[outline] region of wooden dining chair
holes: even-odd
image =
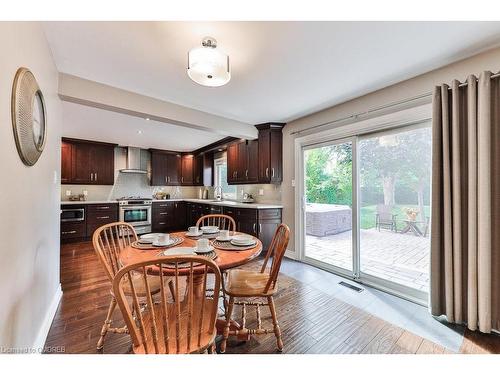
[[[236,225],[235,220],[231,217],[227,215],[221,214],[208,214],[210,215],[205,215],[199,218],[196,223],[196,227],[207,226],[217,226],[221,230],[228,230],[232,232],[236,231]]]
[[[180,354],[208,352],[215,353],[216,324],[221,277],[219,267],[211,260],[202,256],[165,256],[150,260],[128,265],[118,272],[113,282],[113,290],[132,339],[132,348],[134,353],[149,354]],[[151,294],[153,277],[157,280],[155,285],[160,285],[159,301],[153,302]],[[215,282],[214,292],[210,297],[206,295],[207,281],[209,274],[213,275]],[[147,297],[145,305],[139,306],[138,284],[146,292]],[[173,279],[174,287],[171,291],[164,287],[167,273]],[[127,298],[125,289],[127,285],[131,292],[131,298]],[[186,288],[185,294],[180,290]]]
[[[276,337],[278,351],[282,351],[283,347],[280,328],[278,322],[273,296],[278,291],[277,281],[282,260],[288,244],[290,232],[289,227],[285,224],[280,224],[276,230],[271,243],[268,249],[262,266],[260,271],[256,271],[237,269],[227,271],[227,279],[223,281],[223,292],[230,297],[226,310],[226,322],[223,333],[223,337],[220,348],[221,353],[225,352],[228,336],[233,335],[242,336],[254,334],[265,334],[273,332]],[[246,306],[252,306],[256,308],[257,312],[257,329],[248,329],[246,326]],[[260,306],[268,306],[270,310],[273,323],[273,329],[266,329],[262,328]],[[242,306],[242,321],[239,328],[234,328],[231,332],[231,316],[233,311],[234,305],[238,305]],[[269,259],[272,258],[269,270],[267,266]],[[243,300],[245,298],[253,300]],[[266,302],[261,302],[262,298]],[[238,302],[235,298],[239,298]]]
[[[111,283],[112,283],[115,276],[121,267],[119,260],[121,250],[130,245],[138,239],[135,230],[132,225],[124,222],[116,222],[101,226],[94,232],[92,241],[94,249],[99,259],[105,270],[107,276]],[[103,348],[105,336],[108,332],[121,333],[128,333],[126,326],[122,327],[112,327],[112,319],[113,313],[116,307],[116,299],[111,289],[111,298],[106,317],[102,327],[100,337],[97,344],[97,351]],[[159,284],[152,284],[150,292],[154,294],[158,293],[160,289]],[[145,290],[138,287],[138,293],[143,297],[147,296]],[[132,290],[126,290],[126,293],[130,294]],[[169,287],[171,288],[172,284],[170,280]]]

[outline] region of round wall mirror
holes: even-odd
[[[13,82],[11,112],[14,135],[18,152],[22,160],[26,165],[31,166],[36,163],[42,152],[45,144],[46,134],[46,110],[43,95],[32,73],[26,68],[19,68]]]

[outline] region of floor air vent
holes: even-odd
[[[350,284],[346,282],[342,281],[338,283],[340,284],[339,285],[346,287],[359,293],[363,291],[364,289],[358,287]]]

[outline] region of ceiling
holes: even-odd
[[[151,120],[146,120],[142,118],[67,102],[62,102],[63,136],[74,138],[116,143],[122,146],[134,146],[144,148],[150,148],[165,149],[177,151],[192,151],[223,138],[219,135],[207,132]]]
[[[59,71],[200,110],[251,124],[272,121],[289,121],[451,63],[497,45],[500,41],[500,22],[47,22],[44,27]],[[191,81],[186,74],[187,52],[198,45],[204,36],[212,36],[218,40],[219,47],[230,55],[232,79],[226,86],[215,88],[202,87]]]

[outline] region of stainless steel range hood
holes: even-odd
[[[126,167],[125,169],[121,169],[120,172],[125,173],[132,173],[145,174],[148,172],[145,170],[141,169],[141,149],[137,147],[133,147],[129,146],[128,148],[127,146],[127,162]]]

